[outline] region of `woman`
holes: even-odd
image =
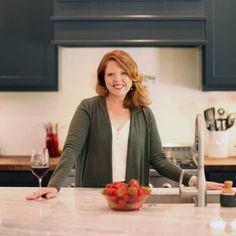
[[[149,107],[150,101],[148,97],[148,91],[143,85],[144,77],[139,74],[137,66],[135,62],[128,53],[120,50],[115,50],[108,53],[103,57],[97,70],[97,81],[96,90],[98,96],[83,100],[78,107],[71,122],[68,134],[60,160],[50,180],[47,188],[44,188],[42,194],[48,199],[56,196],[70,171],[75,165],[76,171],[76,186],[83,187],[103,187],[108,183],[114,181],[122,181],[134,178],[139,180],[142,185],[149,185],[149,171],[150,165],[161,174],[178,182],[181,173],[181,169],[168,161],[163,151],[161,142],[153,113]],[[196,177],[186,173],[184,176],[183,184],[192,186],[196,184]],[[224,184],[212,183],[208,183],[208,188],[217,189],[221,189]],[[27,199],[35,199],[39,197],[41,193],[37,192],[27,196]]]

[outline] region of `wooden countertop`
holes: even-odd
[[[236,171],[236,157],[234,156],[229,156],[231,157],[223,158],[215,158],[205,157],[205,171]]]
[[[217,158],[205,157],[205,165],[208,166],[233,166],[231,165],[236,166],[236,157],[234,156],[229,156],[231,157],[223,158]]]
[[[30,160],[30,156],[0,156],[0,171],[30,171],[30,167],[29,164]],[[50,170],[54,170],[58,162],[59,158],[57,157],[53,158],[50,158]]]
[[[93,236],[110,236],[127,235],[132,236],[163,235],[167,236],[178,235],[186,235],[197,236],[202,235],[213,236],[236,235],[235,218],[236,217],[235,208],[222,208],[219,203],[208,204],[206,207],[196,207],[193,203],[189,204],[158,204],[160,203],[145,204],[141,210],[130,212],[119,212],[109,209],[105,199],[101,193],[101,189],[77,188],[62,188],[58,196],[50,200],[45,199],[32,201],[24,200],[26,196],[39,188],[10,188],[2,187],[0,190],[0,204],[1,208],[0,215],[1,235],[65,235],[76,236],[80,235]],[[158,189],[157,194],[163,190]]]
[[[30,169],[29,165],[30,157],[31,156],[0,156],[0,170],[3,171],[29,171]],[[205,157],[205,165],[206,169],[213,168],[220,168],[223,170],[236,169],[236,156],[231,156],[227,158],[213,158]],[[50,170],[54,170],[58,162],[59,158],[58,157],[57,157],[50,158]]]

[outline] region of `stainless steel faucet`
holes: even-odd
[[[197,186],[195,187],[183,187],[182,184],[184,174],[183,170],[180,177],[179,186],[180,196],[185,196],[189,197],[191,196],[195,198],[195,205],[198,207],[203,207],[207,205],[207,195],[206,182],[204,168],[204,122],[203,118],[201,114],[197,114],[195,122],[195,139],[193,149],[195,155],[196,155],[198,162],[197,182]]]

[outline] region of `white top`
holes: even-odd
[[[130,120],[126,122],[126,123],[120,130],[116,130],[112,125],[112,165],[113,177],[113,181],[124,181],[125,179],[126,170],[127,154],[128,140],[129,134]]]

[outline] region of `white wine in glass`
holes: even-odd
[[[47,148],[44,148],[40,149],[33,149],[30,161],[30,167],[33,174],[38,178],[39,184],[39,189],[41,196],[42,194],[42,180],[44,176],[48,173],[50,165],[49,160],[49,155],[48,150]]]

